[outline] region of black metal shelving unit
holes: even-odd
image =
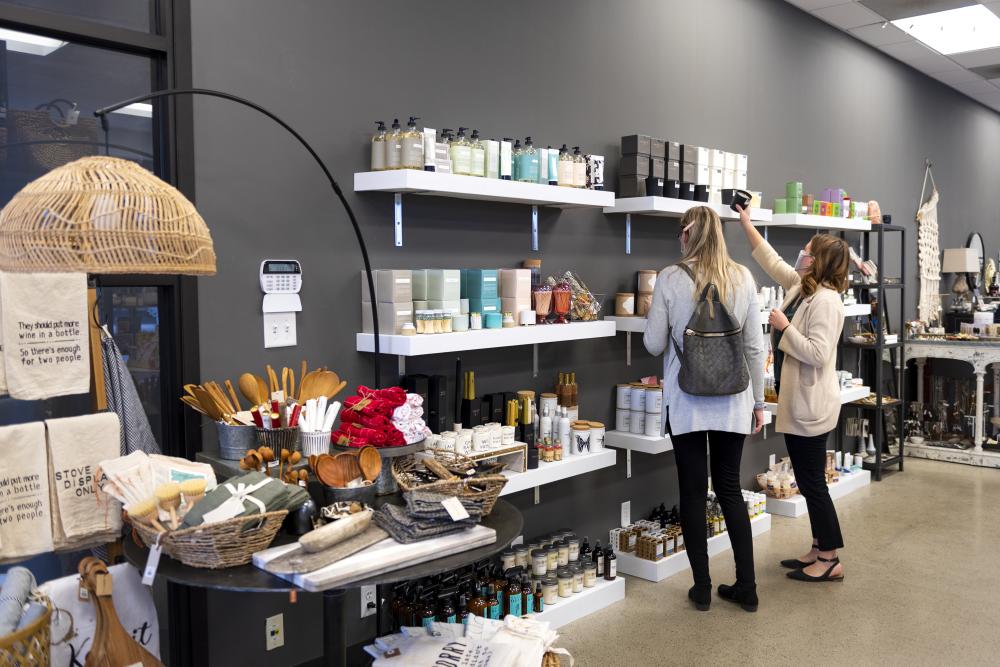
[[[897,465],[899,472],[903,470],[904,442],[902,436],[905,416],[906,390],[903,376],[905,353],[905,286],[902,279],[906,274],[906,228],[900,225],[879,224],[862,233],[864,242],[861,255],[865,260],[871,259],[871,241],[877,242],[876,261],[879,272],[878,281],[872,284],[851,283],[859,302],[870,303],[872,295],[876,297],[878,310],[870,315],[876,336],[874,343],[852,343],[846,339],[846,331],[840,343],[840,353],[854,349],[859,357],[859,365],[869,369],[863,377],[874,377],[873,393],[877,396],[874,404],[849,403],[846,407],[853,408],[858,415],[874,411],[872,434],[875,440],[875,462],[864,461],[865,469],[871,470],[876,481],[880,481],[884,470]],[[900,275],[899,281],[887,282],[885,260],[885,240],[889,232],[899,233]],[[899,290],[898,319],[895,324],[898,338],[896,343],[886,343],[884,333],[887,323],[891,323],[886,295],[889,290]],[[898,453],[889,455],[885,408],[891,408],[896,422],[896,433],[898,440]],[[892,369],[889,374],[895,381],[896,396],[889,396],[885,390],[886,379],[883,360],[885,351],[889,351]]]

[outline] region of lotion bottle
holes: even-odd
[[[423,170],[432,172],[436,171],[436,147],[437,143],[436,136],[436,130],[431,128],[423,128],[424,154],[424,163]]]
[[[547,405],[540,420],[540,428],[539,432],[542,444],[548,446],[552,444],[552,418],[549,413],[549,409]]]
[[[560,414],[558,424],[559,442],[564,452],[570,452],[572,443],[571,436],[570,420],[567,411],[564,407]]]
[[[417,130],[416,123],[417,117],[410,116],[408,122],[406,131],[402,134],[402,161],[401,166],[405,169],[411,169],[422,170],[424,166],[424,138],[422,133]]]
[[[538,183],[543,184],[548,184],[548,155],[551,147],[546,148],[539,148],[538,151],[539,172]]]
[[[452,130],[449,128],[444,128],[441,132],[438,140],[435,146],[435,160],[436,170],[448,173],[453,173],[450,146],[450,142],[452,138]]]
[[[547,156],[548,165],[547,172],[548,179],[547,181],[549,185],[558,185],[558,173],[560,152],[549,145]]]
[[[573,187],[574,183],[573,175],[574,165],[573,159],[564,143],[559,152],[559,160],[557,176],[557,185],[567,187]]]
[[[453,173],[463,175],[471,175],[471,145],[465,135],[466,127],[459,127],[458,134],[450,143],[450,149]]]
[[[500,143],[499,176],[500,180],[512,180],[513,161],[512,152],[512,138],[504,138]]]
[[[573,185],[577,188],[585,188],[586,184],[586,160],[580,151],[578,146],[574,147],[573,158]]]
[[[386,142],[386,169],[397,169],[401,168],[402,160],[402,136],[398,119],[394,119],[392,126],[392,131],[387,135]]]
[[[497,179],[500,175],[500,142],[490,139],[485,142],[486,152],[486,157],[485,174],[487,178]]]
[[[470,142],[471,160],[471,175],[481,177],[485,177],[485,167],[486,163],[485,146],[480,138],[478,129],[473,130]]]
[[[384,121],[377,121],[377,131],[373,136],[371,142],[371,169],[374,171],[386,170],[386,129]]]
[[[538,183],[539,159],[538,152],[534,147],[531,136],[525,139],[525,144],[518,161],[518,173],[515,179],[524,182]]]

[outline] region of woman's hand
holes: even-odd
[[[770,313],[768,321],[773,328],[778,331],[782,331],[789,326],[790,322],[784,313],[780,310],[776,308],[773,308]]]
[[[764,410],[762,409],[754,409],[754,418],[755,424],[753,433],[755,434],[760,433],[765,423]]]
[[[746,235],[752,251],[764,243],[764,239],[751,222],[751,210],[749,206],[745,208],[737,204],[733,204],[739,213],[740,218],[740,223]]]
[[[752,207],[748,206],[744,208],[738,204],[733,204],[739,213],[740,223],[746,226],[752,226],[750,212]]]

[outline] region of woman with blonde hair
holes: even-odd
[[[764,423],[763,376],[766,353],[754,280],[749,270],[733,261],[728,253],[720,218],[712,208],[701,206],[690,209],[681,220],[680,240],[682,252],[681,261],[662,270],[657,279],[643,342],[652,355],[664,354],[664,379],[663,422],[672,440],[679,480],[681,525],[695,584],[687,595],[699,610],[708,611],[712,597],[707,548],[706,513],[708,467],[706,440],[711,454],[711,474],[714,488],[731,539],[736,567],[736,582],[734,586],[719,585],[719,595],[751,611],[758,609],[750,522],[741,491],[740,464],[745,436],[759,432]],[[711,366],[719,360],[693,354],[698,346],[718,344],[695,340],[698,334],[688,326],[707,294],[710,316],[730,319],[735,329],[705,336],[736,336],[725,343],[730,346],[725,368]],[[719,377],[724,389],[690,393],[681,388],[685,378],[698,371]],[[683,366],[696,360],[712,368],[692,369]],[[686,345],[690,345],[692,354],[684,354]],[[733,385],[731,378],[742,378]]]
[[[827,439],[838,422],[841,408],[840,387],[836,371],[836,353],[844,322],[844,312],[841,294],[846,290],[851,251],[845,240],[826,234],[815,234],[800,253],[794,267],[785,262],[752,225],[748,210],[742,210],[740,219],[758,264],[785,289],[786,297],[780,308],[770,312],[779,396],[776,429],[783,434],[798,486],[807,503],[813,539],[811,549],[801,558],[781,561],[781,565],[792,570],[788,575],[792,579],[808,582],[843,581],[844,573],[836,551],[844,546],[837,515],[825,479]]]

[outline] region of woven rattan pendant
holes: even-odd
[[[213,275],[216,271],[216,259],[208,227],[191,202],[178,190],[134,162],[113,157],[92,156],[79,159],[57,168],[26,185],[0,212],[0,270],[11,272],[82,272],[96,274],[164,274]]]

